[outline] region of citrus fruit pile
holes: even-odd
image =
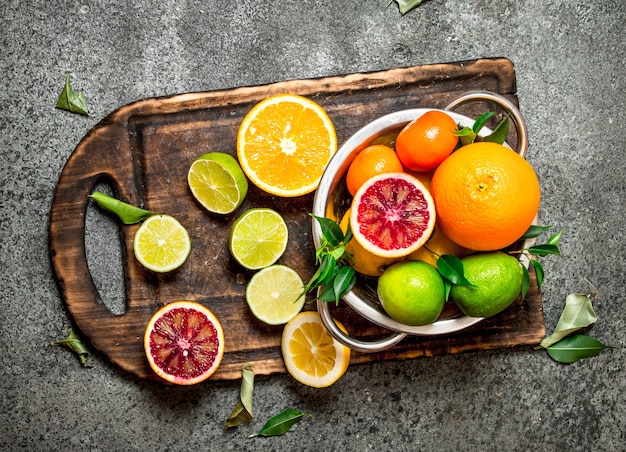
[[[520,239],[535,219],[539,207],[540,191],[538,180],[533,168],[523,157],[501,144],[480,141],[462,146],[457,135],[458,128],[451,116],[441,110],[431,110],[409,123],[394,137],[387,137],[388,143],[376,142],[358,153],[349,166],[346,176],[347,187],[352,197],[350,208],[339,223],[343,231],[351,227],[353,239],[346,247],[350,264],[358,273],[378,277],[378,296],[382,306],[392,319],[408,325],[423,325],[434,322],[440,315],[446,303],[446,282],[437,270],[437,260],[445,254],[460,257],[468,285],[453,285],[448,297],[467,316],[490,317],[507,308],[517,297],[521,290],[523,273],[518,260],[499,250],[505,249]]]

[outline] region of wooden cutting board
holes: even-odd
[[[265,194],[252,185],[244,203],[234,214],[225,216],[213,215],[199,206],[190,193],[186,181],[187,169],[197,156],[210,151],[219,151],[236,155],[236,135],[241,120],[254,104],[271,95],[288,91],[309,97],[323,106],[335,124],[340,145],[354,132],[381,115],[408,108],[425,107],[442,108],[462,94],[474,90],[487,90],[501,94],[517,104],[515,71],[512,63],[505,59],[483,59],[472,61],[394,69],[386,71],[315,79],[285,81],[273,84],[142,100],[122,107],[107,116],[86,135],[68,159],[58,181],[51,210],[50,243],[52,262],[63,298],[77,326],[92,345],[117,365],[138,377],[156,379],[145,359],[142,340],[145,327],[152,314],[165,303],[181,299],[198,301],[209,307],[224,325],[226,345],[224,360],[212,379],[239,379],[242,363],[253,363],[256,374],[284,372],[280,349],[281,327],[266,326],[249,314],[244,296],[245,286],[252,274],[238,266],[229,255],[227,238],[232,221],[249,207],[265,206],[279,211],[287,222],[290,236],[288,249],[279,262],[295,268],[306,281],[313,274],[314,252],[310,229],[313,194],[293,199],[283,199]],[[181,268],[169,274],[157,275],[142,268],[133,257],[132,239],[137,226],[120,226],[127,310],[121,315],[112,314],[104,304],[89,271],[85,249],[85,219],[89,195],[97,184],[104,181],[113,185],[119,198],[132,204],[175,216],[189,231],[193,245],[191,255]],[[352,353],[352,363],[411,358],[538,343],[545,334],[541,297],[533,274],[532,285],[525,301],[514,305],[502,314],[461,332],[441,337],[410,337],[390,350],[374,354]],[[372,338],[389,333],[370,324],[348,308],[340,306],[332,312],[358,338]],[[459,111],[473,118],[487,110],[484,106],[472,104]],[[513,131],[508,141],[513,143],[517,140]],[[309,303],[306,309],[315,309],[315,303]]]

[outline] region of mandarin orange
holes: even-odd
[[[522,157],[510,149],[495,143],[479,142],[462,147],[446,159],[436,170],[431,181],[431,193],[435,202],[438,224],[444,234],[456,243],[471,250],[482,251],[498,250],[509,246],[521,237],[535,219],[540,203],[540,189],[538,179],[531,165]]]
[[[443,111],[439,110],[431,110],[409,123],[401,130],[396,139],[395,146],[398,156],[403,165],[411,171],[422,172],[433,170],[452,153],[458,142],[458,136],[454,135],[458,127],[452,117]]]
[[[346,178],[346,183],[350,194],[354,196],[360,186],[366,181],[372,177],[382,173],[399,172],[403,171],[403,167],[395,151],[390,147],[383,145],[371,145],[360,151],[350,165]]]

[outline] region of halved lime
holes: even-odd
[[[167,215],[152,215],[145,220],[135,233],[134,242],[134,254],[138,261],[147,269],[161,273],[171,271],[179,267],[186,261],[191,249],[191,242],[187,230],[174,217]]]
[[[288,239],[288,231],[285,221],[279,213],[269,208],[255,208],[246,211],[235,221],[231,229],[229,241],[229,248],[232,255],[243,267],[253,270],[264,268],[275,263],[285,251]]]
[[[188,183],[194,197],[208,210],[215,213],[224,214],[231,213],[241,205],[248,191],[248,182],[237,160],[229,154],[218,152],[211,152],[198,157],[191,165],[188,172]]]
[[[271,265],[255,273],[249,282],[246,291],[246,300],[253,315],[258,319],[270,325],[278,325],[285,324],[299,313],[304,305],[305,299],[303,292],[303,281],[296,271],[284,265]]]

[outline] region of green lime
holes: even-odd
[[[474,286],[453,286],[450,292],[450,299],[455,302],[463,313],[469,316],[480,317],[491,317],[502,311],[512,304],[520,293],[523,279],[523,272],[520,262],[515,258],[503,252],[494,252],[473,254],[462,259],[465,278]]]
[[[175,218],[168,215],[152,215],[145,220],[135,233],[133,246],[135,257],[144,267],[155,272],[163,273],[171,271],[181,266],[186,260],[190,253],[191,243],[188,232]]]
[[[258,319],[270,325],[278,325],[285,324],[299,313],[304,305],[305,299],[303,292],[304,287],[302,279],[296,271],[283,265],[272,265],[262,269],[253,275],[246,288],[246,300],[253,315]]]
[[[414,326],[430,324],[437,320],[443,309],[445,301],[445,287],[442,278],[436,269],[427,263],[420,261],[407,261],[394,264],[386,269],[379,278],[377,291],[379,300],[387,313],[392,319],[404,324]]]
[[[229,154],[218,152],[211,152],[198,157],[191,165],[188,172],[188,184],[195,199],[208,210],[215,213],[224,214],[231,213],[241,205],[248,191],[248,182],[237,160]]]
[[[285,221],[279,213],[269,208],[255,208],[246,211],[235,221],[231,229],[229,241],[229,248],[232,255],[243,267],[253,270],[264,268],[275,263],[285,251],[288,240],[288,231]]]

